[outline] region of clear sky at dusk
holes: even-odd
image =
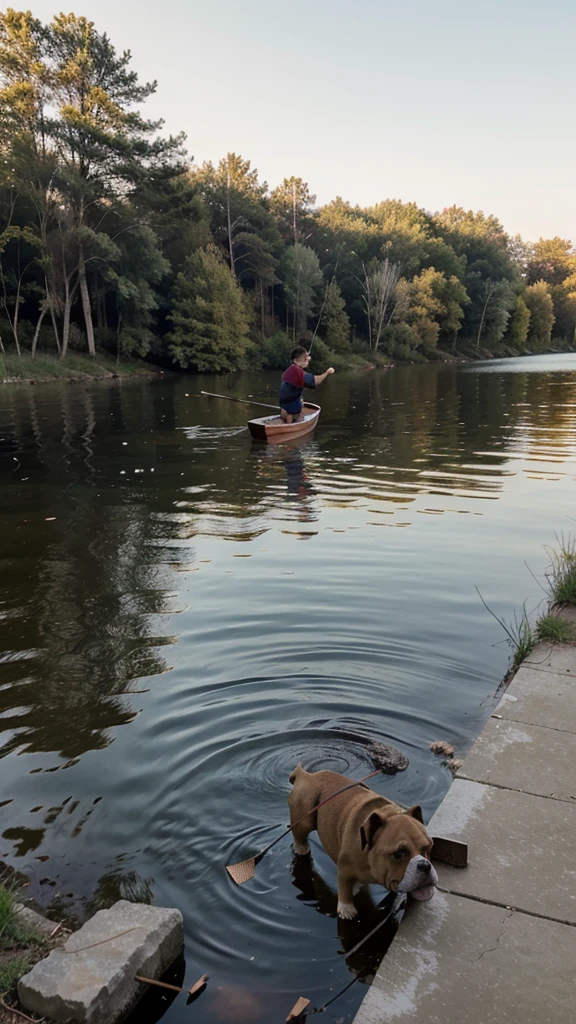
[[[465,0],[348,0],[294,0],[289,4],[260,0],[140,0],[78,0],[63,7],[92,19],[99,30],[107,32],[118,49],[130,48],[134,67],[143,79],[158,79],[158,92],[145,108],[149,117],[163,117],[170,132],[185,131],[196,162],[220,159],[228,150],[243,154],[272,186],[291,174],[303,177],[322,203],[338,195],[365,206],[386,198],[409,199],[432,211],[454,204],[496,214],[509,232],[530,239],[558,234],[576,240],[576,0],[486,0],[482,5]],[[21,5],[46,21],[61,8],[58,3],[36,0]]]

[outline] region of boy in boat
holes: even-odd
[[[305,387],[313,389],[322,384],[327,377],[335,372],[334,367],[329,367],[322,375],[314,375],[308,372],[307,368],[311,358],[309,353],[303,346],[297,346],[291,352],[291,364],[283,374],[279,397],[280,413],[282,420],[287,423],[299,422],[302,418],[302,394]]]

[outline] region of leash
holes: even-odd
[[[407,901],[407,894],[399,894],[395,899],[391,908],[384,918],[345,955],[344,959],[348,960],[354,954],[385,925],[394,918],[397,928],[402,921]],[[300,1015],[291,1019],[304,1021],[309,1016],[324,1013],[332,1004],[349,990],[355,983],[363,978],[366,972],[360,972],[337,993],[321,1006],[308,1010],[303,1011]]]
[[[311,814],[318,810],[335,797],[351,789],[362,785],[371,778],[377,775],[381,774],[381,769],[377,769],[364,777],[360,780],[350,783],[338,789],[322,800],[316,805],[309,809],[294,822],[289,823],[281,834],[276,839],[257,855],[257,859],[262,857],[298,824]]]

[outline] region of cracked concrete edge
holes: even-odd
[[[404,922],[358,1012],[354,1024],[433,1024],[483,1024],[505,1020],[513,1024],[563,1024],[574,1016],[573,966],[576,961],[576,929],[552,920],[539,920],[519,910],[472,900],[460,894],[439,893],[430,903],[417,905],[407,911]]]
[[[511,908],[506,910],[506,915],[503,921],[503,927],[501,933],[497,936],[495,945],[488,947],[480,953],[480,955],[476,958],[474,962],[478,962],[487,954],[491,952],[495,952],[498,948],[502,939],[506,932],[508,923],[510,920],[518,911]]]
[[[568,643],[554,643],[547,641],[538,643],[531,653],[522,663],[521,667],[526,666],[538,671],[544,671],[551,672],[576,679],[576,645]]]

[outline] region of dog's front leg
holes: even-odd
[[[353,901],[354,878],[347,866],[339,864],[337,874],[338,899],[337,910],[338,915],[341,919],[350,920],[357,916],[357,911]]]

